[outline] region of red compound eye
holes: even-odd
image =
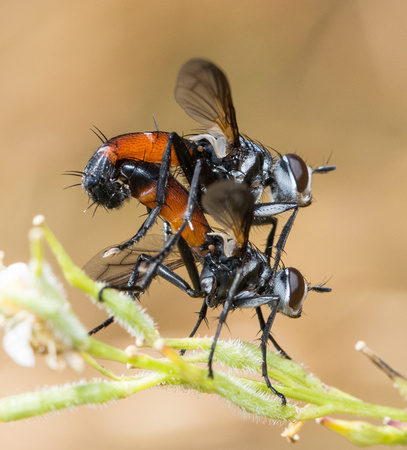
[[[302,304],[304,300],[306,289],[306,285],[303,277],[297,269],[293,268],[287,268],[288,273],[290,292],[290,296],[289,305],[292,310],[296,312],[301,310]]]
[[[298,156],[294,154],[286,154],[285,156],[287,159],[294,177],[297,187],[298,192],[303,193],[306,189],[308,185],[309,181],[309,176],[307,167],[303,159]]]

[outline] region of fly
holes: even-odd
[[[301,317],[303,304],[309,291],[328,292],[332,289],[322,286],[308,286],[300,272],[296,269],[291,267],[280,269],[281,251],[273,256],[273,266],[269,262],[269,258],[249,242],[249,234],[253,218],[254,198],[247,185],[228,180],[222,180],[209,187],[202,200],[205,209],[226,231],[222,233],[208,232],[206,240],[207,254],[194,257],[201,264],[202,268],[197,282],[193,280],[194,288],[173,271],[184,263],[181,259],[173,259],[173,254],[168,252],[163,260],[157,265],[155,273],[172,283],[190,296],[204,298],[198,320],[190,336],[193,336],[206,316],[208,308],[222,308],[208,362],[209,374],[213,377],[212,364],[217,341],[228,314],[234,309],[243,308],[256,308],[262,333],[260,346],[263,354],[262,371],[267,386],[285,403],[285,397],[272,386],[267,374],[266,348],[268,339],[273,340],[270,333],[277,312],[293,318]],[[120,251],[115,247],[100,253],[83,268],[94,278],[107,282],[114,287],[127,281],[128,286],[141,286],[156,257],[137,246]],[[264,321],[261,310],[261,306],[268,306],[270,310],[268,318]],[[284,233],[275,247],[279,250],[283,245]]]
[[[184,139],[174,132],[129,133],[105,141],[88,162],[82,175],[82,186],[93,202],[109,209],[119,207],[131,196],[138,198],[135,194],[135,179],[140,173],[141,190],[156,191],[155,199],[148,208],[149,215],[136,234],[119,248],[129,247],[144,237],[160,215],[172,225],[183,217],[166,217],[166,212],[161,212],[165,205],[179,203],[176,192],[171,191],[171,168],[180,168],[190,187],[197,164],[201,160],[200,178],[195,187],[198,209],[202,193],[215,181],[230,179],[248,185],[255,198],[254,217],[253,224],[271,223],[276,227],[276,215],[286,211],[309,205],[312,201],[311,188],[312,174],[331,172],[336,166],[322,166],[312,170],[298,155],[289,154],[276,158],[262,145],[243,136],[239,132],[229,84],[225,74],[211,62],[201,59],[191,59],[181,69],[176,83],[175,97],[185,112],[204,126],[207,133]],[[149,170],[154,164],[159,177],[156,183],[151,182],[146,184],[141,173]],[[260,203],[263,192],[269,188],[274,202]],[[133,191],[128,187],[130,175]],[[183,210],[178,208],[180,215]]]

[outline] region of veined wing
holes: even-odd
[[[189,116],[203,125],[209,133],[217,139],[226,139],[226,155],[235,149],[239,149],[239,133],[229,83],[224,73],[216,66],[210,62],[202,59],[193,59],[185,63],[178,76],[175,91],[175,97],[177,101]]]
[[[154,257],[162,248],[164,244],[164,240],[162,236],[154,235],[147,235],[143,240],[129,248],[120,251],[116,246],[107,247],[99,252],[85,264],[83,268],[84,272],[92,279],[105,282],[112,286],[119,287],[127,286],[131,274],[138,257],[142,254]],[[173,250],[163,262],[169,269],[174,270],[182,266],[183,262],[178,251]]]

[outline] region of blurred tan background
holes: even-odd
[[[109,137],[128,132],[154,130],[153,113],[161,130],[189,133],[197,128],[172,98],[176,75],[183,62],[192,57],[207,57],[221,66],[229,75],[240,131],[282,152],[297,152],[315,167],[327,161],[338,166],[338,171],[314,179],[315,204],[300,212],[288,244],[285,263],[299,268],[313,284],[328,280],[333,292],[329,295],[309,294],[302,319],[294,321],[279,316],[272,331],[285,350],[325,381],[367,401],[399,407],[404,406],[388,380],[352,348],[362,338],[401,372],[407,375],[407,360],[405,350],[407,301],[406,258],[407,84],[406,32],[407,4],[403,1],[335,1],[313,0],[305,2],[168,1],[63,2],[18,0],[0,5],[1,83],[0,131],[2,151],[0,246],[6,253],[6,264],[29,259],[27,236],[33,216],[40,212],[80,267],[102,247],[120,242],[137,231],[143,209],[133,200],[118,212],[83,213],[88,201],[80,188],[62,190],[77,179],[61,176],[66,170],[81,170],[100,142],[89,129],[95,124]],[[215,397],[160,389],[148,391],[103,408],[85,408],[12,424],[0,424],[3,449],[97,448],[184,449],[284,449],[290,446],[279,436],[284,427],[248,419]],[[165,336],[185,336],[191,331],[201,301],[193,301],[160,281],[142,301]],[[97,375],[90,369],[82,376],[69,371],[52,373],[41,360],[33,370],[18,367],[0,352],[0,396]],[[298,449],[352,448],[346,440],[310,422],[302,431]],[[233,313],[221,337],[256,340],[257,324],[251,311]],[[70,289],[70,301],[90,329],[106,317],[84,297]],[[129,342],[125,334],[115,325],[99,337],[124,348]],[[210,329],[201,328],[201,335],[213,333],[217,311],[211,311]],[[251,237],[260,246],[264,241],[264,234],[257,230]]]

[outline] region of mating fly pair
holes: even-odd
[[[201,174],[195,192],[199,205],[201,195],[209,185],[216,181],[228,179],[247,184],[255,197],[254,224],[275,223],[275,215],[292,209],[294,215],[299,206],[307,206],[312,202],[311,183],[313,173],[325,173],[334,170],[336,166],[322,166],[312,170],[298,155],[288,154],[276,160],[264,146],[240,135],[228,81],[223,72],[213,64],[205,60],[194,59],[187,62],[180,71],[175,90],[175,98],[187,114],[203,125],[208,133],[184,139],[173,132],[130,133],[106,140],[90,159],[83,173],[82,185],[93,202],[110,209],[119,207],[127,198],[134,197],[151,210],[147,218],[135,236],[124,245],[130,246],[142,238],[155,222],[160,214],[176,231],[180,228],[186,205],[178,200],[181,196],[179,187],[170,178],[170,168],[180,168],[190,186],[198,161],[201,161]],[[263,192],[270,187],[273,203],[260,203]],[[184,236],[189,244],[194,248],[194,239],[186,229]],[[167,206],[167,211],[160,212]]]
[[[149,215],[136,235],[126,242],[98,256],[87,265],[88,272],[92,272],[91,266],[96,264],[96,274],[105,280],[104,270],[114,265],[108,256],[120,257],[119,269],[124,269],[129,254],[140,255],[128,275],[127,287],[142,291],[147,288],[155,274],[160,275],[193,296],[205,298],[194,333],[205,316],[207,308],[223,304],[223,308],[209,359],[210,374],[216,342],[228,312],[235,308],[256,307],[262,331],[263,372],[267,385],[285,401],[284,397],[272,387],[267,376],[266,345],[274,318],[278,311],[293,317],[298,317],[307,291],[312,289],[323,293],[330,289],[322,287],[307,288],[303,278],[296,269],[277,270],[282,252],[299,206],[307,206],[311,201],[311,174],[332,171],[334,167],[324,166],[312,171],[297,155],[285,155],[276,161],[264,147],[241,136],[238,130],[229,85],[225,76],[215,65],[203,60],[191,60],[184,65],[179,75],[175,92],[176,99],[188,114],[204,125],[208,134],[202,134],[186,140],[173,133],[154,132],[122,135],[105,142],[92,157],[85,168],[82,185],[94,202],[109,208],[119,207],[129,197],[135,197],[149,209]],[[176,231],[156,256],[141,255],[131,248],[154,224],[159,215]],[[264,255],[247,242],[251,224],[268,223],[273,224]],[[182,256],[190,274],[194,289],[170,269],[176,265],[163,264],[177,242],[182,250]],[[276,223],[275,215],[288,210],[293,211],[282,232],[276,247],[273,268],[270,264]],[[233,234],[233,239],[229,240],[212,234],[201,206]],[[180,167],[190,187],[189,192],[171,175],[171,167]],[[259,203],[262,193],[269,186],[275,202]],[[262,317],[260,307],[267,304],[272,310],[266,323]],[[198,260],[202,265],[201,276],[198,275],[194,260]],[[215,195],[220,191],[222,196]]]
[[[270,338],[278,350],[283,351],[269,334],[277,312],[293,318],[301,317],[302,306],[309,291],[330,292],[329,288],[322,286],[309,287],[300,272],[293,267],[278,270],[280,260],[276,259],[271,267],[268,257],[249,243],[249,234],[253,218],[254,198],[247,185],[229,180],[222,180],[211,185],[202,196],[202,203],[205,210],[226,230],[227,234],[207,232],[206,241],[206,255],[197,259],[202,265],[200,276],[193,261],[187,267],[193,284],[193,288],[182,278],[173,271],[184,263],[181,258],[183,247],[179,246],[180,252],[173,252],[161,263],[156,266],[156,273],[192,297],[204,297],[197,323],[189,337],[193,336],[206,316],[208,308],[215,308],[221,305],[222,310],[208,360],[209,374],[213,376],[212,363],[217,341],[229,312],[238,308],[255,308],[258,315],[262,332],[260,346],[263,354],[262,373],[268,387],[285,402],[285,397],[272,386],[267,374],[267,342]],[[156,254],[144,249],[144,240],[130,248],[126,248],[120,251],[117,247],[110,248],[99,253],[83,268],[93,278],[107,282],[111,286],[134,286],[137,292],[143,284],[146,276],[145,264],[153,266]],[[271,311],[265,323],[261,311],[261,306],[268,306]],[[276,246],[281,247],[282,234]],[[181,237],[179,244],[186,242]]]

